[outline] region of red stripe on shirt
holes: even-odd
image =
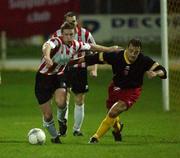
[[[89,32],[87,30],[85,33],[85,41],[87,42],[89,36]]]
[[[60,75],[64,73],[64,70],[66,66],[62,65],[59,69],[57,74]]]
[[[73,50],[77,51],[76,50],[76,44],[74,40],[73,39],[72,44]],[[74,54],[74,53],[73,52],[73,54]]]
[[[77,31],[78,35],[78,39],[76,40],[81,41],[82,41],[82,36],[81,38],[82,33],[81,32],[81,28],[78,27],[78,33]]]
[[[78,58],[82,56],[82,53],[80,51],[78,54]],[[82,63],[78,63],[78,67],[82,67]]]
[[[66,49],[66,54],[69,55],[70,53],[69,49]]]
[[[40,71],[45,67],[46,63],[44,60],[44,64],[43,62],[39,68],[39,72]]]
[[[56,32],[51,36],[53,37],[57,37],[57,32]]]
[[[46,73],[47,74],[54,71],[56,67],[58,64],[57,63],[53,63],[53,64],[48,70]]]
[[[78,52],[79,51],[80,51],[83,43],[81,41],[79,44]],[[78,53],[79,56],[79,52]]]

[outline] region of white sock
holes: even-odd
[[[69,107],[70,97],[70,90],[68,90],[66,101],[66,107],[67,107],[65,115],[65,119],[68,120],[69,111]]]
[[[76,131],[80,131],[80,129],[84,119],[84,104],[80,106],[76,105],[75,104],[74,113],[74,123],[73,130]]]
[[[48,122],[44,120],[44,117],[43,119],[43,126],[47,129],[49,133],[52,137],[52,138],[56,138],[58,135],[58,131],[57,133],[55,126],[53,118],[52,120]]]
[[[67,109],[67,106],[65,106],[65,107],[61,109],[62,108],[57,108],[57,118],[60,122],[64,122],[64,121],[66,118],[65,117]]]
[[[69,105],[67,103],[67,107],[66,112],[64,117],[67,121],[68,119],[69,109]]]

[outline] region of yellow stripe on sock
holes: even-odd
[[[121,131],[120,130],[121,126],[120,123],[120,119],[118,115],[115,120],[115,122],[113,126],[115,132]]]

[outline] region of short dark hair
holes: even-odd
[[[71,17],[75,16],[76,18],[77,19],[78,19],[78,15],[74,12],[71,11],[67,12],[64,16],[64,20],[65,22],[67,17]]]
[[[134,38],[130,40],[128,44],[128,48],[131,43],[134,47],[138,47],[142,48],[142,44],[140,40],[141,39],[136,39]]]
[[[61,34],[64,30],[65,29],[74,29],[75,27],[76,26],[72,23],[64,22],[61,26]]]

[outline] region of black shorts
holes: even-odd
[[[38,102],[40,105],[46,102],[50,99],[51,99],[56,89],[61,88],[65,88],[65,89],[67,88],[64,77],[60,76],[55,74],[56,75],[48,75],[42,74],[38,72],[36,75],[35,84],[35,95],[38,101]]]
[[[87,72],[87,68],[68,68],[70,69],[66,69],[65,72],[66,83],[68,88],[71,88],[72,92],[76,94],[88,92],[89,88],[88,87]]]

